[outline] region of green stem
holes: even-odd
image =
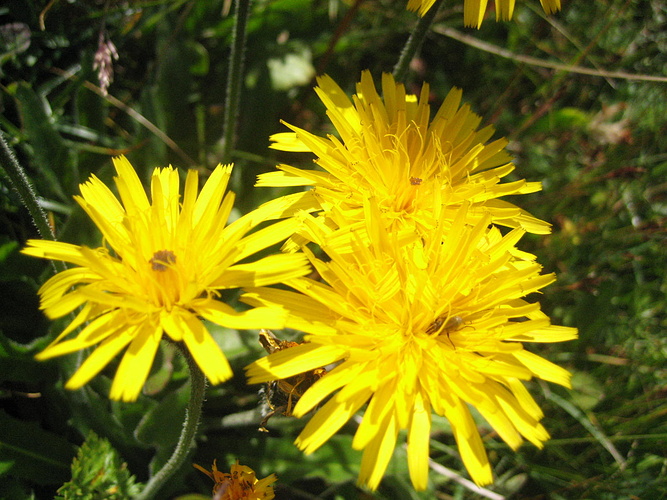
[[[177,345],[187,360],[191,379],[191,394],[181,434],[173,454],[158,473],[151,478],[142,492],[134,500],[149,500],[154,498],[164,484],[184,463],[194,445],[197,430],[201,417],[202,404],[205,396],[206,378],[186,348],[179,342]]]
[[[443,0],[437,0],[422,18],[421,16],[416,26],[410,36],[399,57],[399,60],[395,66],[393,72],[394,79],[398,82],[404,82],[409,68],[410,63],[420,48],[439,9]]]
[[[4,134],[0,130],[0,163],[10,181],[15,189],[18,193],[23,203],[28,210],[39,233],[42,238],[55,241],[55,234],[53,233],[46,214],[39,204],[36,195],[24,170],[20,165],[5,139]]]
[[[18,194],[29,213],[41,237],[46,240],[56,241],[56,237],[50,224],[46,213],[39,204],[36,194],[24,169],[22,168],[8,144],[2,131],[0,131],[0,165],[4,173]],[[67,268],[63,262],[53,262],[56,271],[63,271]]]
[[[224,114],[221,160],[224,164],[231,160],[231,153],[234,146],[236,130],[236,123],[240,100],[243,72],[243,68],[246,40],[246,32],[250,9],[251,0],[236,0],[234,32],[233,32],[227,86]]]

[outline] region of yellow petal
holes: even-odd
[[[339,360],[345,355],[345,351],[339,348],[327,346],[320,346],[310,343],[305,343],[279,351],[258,360],[246,367],[246,374],[248,378],[248,383],[253,384],[265,382],[272,380],[282,379],[328,365]]]
[[[73,245],[68,243],[45,240],[27,240],[27,247],[21,250],[21,253],[35,257],[42,258],[46,258],[56,260],[60,260],[82,266],[88,262],[81,256],[78,245]]]
[[[115,178],[121,200],[128,215],[133,216],[148,212],[150,209],[150,204],[140,180],[135,170],[125,156],[121,156],[113,158],[114,166],[119,176]]]
[[[203,302],[195,301],[191,304],[192,308],[200,315],[206,319],[218,325],[233,329],[257,329],[261,328],[272,329],[280,329],[284,327],[286,314],[284,310],[278,308],[264,307],[259,307],[245,311],[236,311],[228,305],[221,302],[203,298]]]
[[[294,416],[299,418],[303,416],[319,404],[328,396],[340,388],[354,381],[365,368],[366,366],[360,363],[347,363],[343,362],[330,371],[329,371],[310,387],[298,401],[293,411]]]
[[[461,457],[474,482],[481,486],[492,483],[493,479],[491,468],[482,441],[470,414],[468,410],[459,402],[452,413],[448,414],[447,417],[451,424]]]
[[[342,427],[359,409],[368,399],[371,394],[370,389],[366,389],[355,394],[352,398],[345,400],[339,398],[340,392],[326,403],[323,407],[319,409],[296,439],[295,444],[307,454],[311,453],[317,449]]]
[[[285,132],[283,133],[278,133],[271,135],[269,139],[271,143],[269,147],[278,150],[294,152],[310,152],[309,148],[299,139],[296,133],[292,132]]]
[[[120,320],[118,313],[109,313],[96,318],[92,321],[79,333],[77,337],[63,342],[53,343],[40,353],[35,356],[36,359],[43,360],[81,350],[96,344],[120,331],[128,329]]]
[[[467,27],[475,27],[479,28],[481,26],[486,10],[487,0],[464,0],[464,25]]]
[[[431,414],[430,405],[424,399],[419,391],[416,396],[409,429],[408,440],[408,463],[410,476],[412,483],[417,491],[422,491],[426,489],[428,481],[430,436],[431,422]]]
[[[183,339],[193,358],[202,371],[213,385],[223,382],[231,378],[233,374],[230,366],[222,351],[213,338],[198,318],[192,316],[186,319],[185,323],[189,329],[188,333],[183,335]]]
[[[74,390],[79,388],[88,382],[96,375],[128,344],[132,341],[136,332],[136,328],[127,328],[118,331],[101,343],[85,361],[77,371],[70,379],[65,386],[68,389]]]
[[[154,359],[162,334],[162,328],[158,326],[147,323],[137,329],[133,339],[126,351],[116,372],[109,396],[112,400],[133,401],[137,399],[146,380]]]
[[[392,456],[399,430],[397,424],[395,416],[391,412],[386,415],[383,421],[379,431],[374,438],[365,449],[362,458],[361,467],[358,482],[361,484],[365,484],[372,490],[377,489]]]
[[[510,20],[512,17],[514,8],[515,0],[495,0],[496,6],[496,20]]]
[[[537,376],[544,380],[554,382],[569,388],[571,385],[570,381],[571,375],[567,370],[537,355],[525,350],[521,350],[512,354]]]
[[[254,287],[270,285],[282,282],[308,274],[312,270],[308,261],[304,254],[275,254],[247,264],[239,264],[230,267],[211,285],[220,288]]]

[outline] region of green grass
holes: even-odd
[[[516,177],[543,181],[543,192],[522,197],[518,204],[555,226],[551,236],[524,238],[524,247],[559,278],[539,299],[555,323],[579,328],[578,341],[534,347],[539,354],[566,367],[574,374],[572,390],[534,382],[529,388],[545,411],[544,425],[553,437],[541,451],[527,444],[514,453],[483,422],[479,422],[498,481],[488,489],[506,497],[528,499],[585,499],[667,498],[667,316],[666,312],[667,222],[667,7],[658,0],[565,1],[562,12],[546,20],[536,1],[517,1],[514,22],[498,23],[489,18],[480,30],[463,29],[461,1],[446,1],[407,81],[408,90],[415,92],[424,80],[430,84],[433,105],[437,107],[452,86],[462,87],[465,100],[506,138],[517,165]],[[0,7],[0,23],[6,43],[0,46],[0,128],[24,166],[61,240],[80,244],[99,245],[98,234],[71,198],[91,172],[107,182],[111,177],[110,155],[126,153],[145,180],[155,166],[210,169],[218,163],[232,17],[221,15],[225,1],[164,0],[121,2],[56,2],[43,12],[45,2],[10,0]],[[35,291],[53,271],[48,264],[17,254],[26,239],[38,236],[26,211],[4,175],[0,179],[0,420],[0,490],[10,498],[52,498],[57,488],[71,477],[64,466],[91,429],[108,440],[139,481],[146,481],[149,468],[166,459],[179,433],[181,413],[157,411],[172,404],[183,407],[187,368],[166,347],[159,355],[150,383],[150,393],[133,404],[110,403],[106,397],[113,365],[81,391],[64,391],[62,384],[77,362],[76,355],[39,364],[33,358],[63,327],[41,317]],[[311,89],[314,71],[327,72],[350,94],[363,69],[370,69],[376,78],[392,68],[416,18],[401,1],[366,0],[346,26],[337,31],[350,5],[334,0],[256,0],[249,27],[245,76],[234,161],[233,186],[242,213],[276,195],[276,191],[252,188],[256,175],[294,157],[268,149],[268,135],[284,130],[281,119],[321,134],[333,131]],[[312,456],[305,456],[291,444],[304,422],[276,417],[268,435],[257,433],[257,387],[247,387],[241,369],[262,353],[252,334],[220,337],[237,376],[207,392],[201,438],[193,461],[208,468],[216,457],[221,471],[237,458],[262,476],[278,473],[277,498],[334,499],[480,498],[463,484],[433,470],[428,492],[414,493],[407,474],[404,449],[398,447],[380,489],[372,494],[354,487],[361,454],[350,448],[353,423]],[[119,51],[108,98],[101,96],[92,63],[102,25]],[[434,420],[432,460],[466,478],[446,421]],[[210,493],[210,481],[196,470],[184,470],[162,490],[167,499],[191,492]],[[591,69],[595,75],[562,70],[562,65]]]

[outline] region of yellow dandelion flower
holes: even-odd
[[[284,316],[274,309],[258,308],[239,313],[216,298],[218,289],[271,284],[308,273],[307,259],[297,254],[269,256],[252,263],[237,263],[250,255],[284,239],[294,230],[288,219],[246,236],[247,232],[263,218],[261,212],[255,211],[227,225],[235,196],[226,190],[232,167],[219,165],[213,172],[198,196],[198,173],[193,170],[188,172],[182,199],[179,192],[179,174],[174,168],[155,169],[151,181],[151,204],[133,167],[125,157],[114,158],[120,202],[105,184],[93,175],[86,183],[80,185],[81,195],[74,197],[102,232],[106,247],[93,248],[60,242],[30,240],[23,253],[37,257],[66,261],[77,266],[53,276],[40,289],[41,307],[49,318],[58,318],[79,310],[72,322],[37,358],[43,360],[81,350],[94,345],[99,345],[65,385],[70,389],[80,388],[99,372],[122,350],[127,347],[112,384],[109,398],[131,401],[137,398],[146,379],[163,333],[176,342],[183,342],[203,372],[214,385],[232,377],[232,371],[224,355],[202,322],[201,317],[228,328],[282,328]],[[68,335],[80,326],[82,330],[72,338]]]
[[[553,325],[537,304],[524,298],[555,280],[553,274],[543,274],[534,257],[514,247],[526,231],[518,227],[503,236],[497,228],[489,228],[489,214],[473,226],[467,223],[469,207],[464,204],[451,225],[440,224],[434,233],[413,244],[399,244],[395,233],[377,229],[369,246],[359,240],[353,252],[340,253],[327,243],[329,229],[320,219],[310,216],[305,221],[311,239],[320,245],[330,260],[325,263],[306,250],[322,281],[300,278],[286,282],[295,290],[249,289],[243,300],[255,306],[282,306],[291,312],[286,325],[306,332],[307,343],[271,354],[246,367],[250,384],[290,377],[322,366],[335,365],[300,397],[292,412],[298,418],[321,405],[295,441],[308,454],[319,448],[367,403],[352,445],[363,452],[359,482],[375,489],[380,483],[401,430],[407,430],[408,464],[413,485],[419,490],[426,489],[432,412],[448,418],[462,459],[473,480],[480,485],[492,482],[492,471],[469,407],[474,407],[514,450],[525,439],[539,447],[550,436],[539,422],[543,414],[522,383],[534,377],[569,387],[570,373],[524,348],[523,343],[558,342],[576,338],[576,329]]]
[[[216,461],[214,460],[211,472],[196,464],[193,464],[195,468],[203,472],[214,481],[213,491],[213,495],[216,500],[272,500],[275,496],[272,484],[278,480],[274,473],[261,480],[257,479],[255,473],[250,467],[240,465],[238,460],[231,467],[230,473],[223,473],[217,469]]]
[[[393,230],[419,234],[432,231],[438,219],[433,208],[442,206],[450,214],[445,220],[451,220],[464,202],[472,206],[467,212],[471,225],[490,213],[492,223],[512,228],[521,227],[531,233],[546,234],[551,225],[532,216],[512,203],[500,200],[503,196],[529,193],[541,190],[541,183],[528,181],[500,182],[515,169],[505,148],[507,139],[489,140],[494,132],[493,126],[478,128],[482,119],[465,104],[461,106],[461,91],[457,89],[451,91],[431,121],[428,101],[429,87],[425,83],[419,97],[406,94],[404,86],[396,83],[391,75],[385,73],[382,78],[383,98],[378,94],[369,71],[364,71],[351,101],[333,80],[326,76],[319,78],[317,92],[327,109],[327,114],[340,136],[319,137],[295,126],[287,125],[293,132],[274,134],[272,147],[283,151],[312,152],[317,157],[315,161],[324,171],[301,169],[281,164],[278,171],[259,175],[257,186],[311,186],[312,190],[291,196],[297,209],[312,211],[322,209],[326,218],[339,227],[363,225],[366,218],[368,199],[379,206],[386,226]],[[285,214],[285,199],[275,212]]]
[[[465,26],[479,28],[483,21],[487,7],[488,0],[464,0],[464,22]],[[514,10],[515,0],[495,0],[496,20],[511,20]],[[409,0],[408,5],[408,10],[417,11],[422,17],[433,5],[436,0]],[[539,0],[546,14],[551,14],[560,10],[561,6],[561,0]]]

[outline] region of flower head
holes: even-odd
[[[259,175],[257,186],[312,186],[311,191],[293,196],[298,209],[318,210],[337,227],[363,225],[371,204],[379,206],[386,227],[395,231],[421,234],[431,232],[437,223],[433,207],[442,207],[448,214],[443,220],[448,224],[463,203],[469,203],[468,222],[474,224],[488,214],[494,224],[515,228],[520,227],[531,233],[548,233],[551,226],[499,197],[534,192],[541,189],[540,183],[522,180],[502,183],[501,179],[514,170],[504,138],[489,142],[494,131],[491,126],[478,129],[481,119],[466,105],[460,106],[461,90],[453,89],[431,121],[428,84],[423,86],[419,97],[406,94],[404,85],[395,83],[392,75],[384,74],[382,80],[383,99],[378,93],[369,72],[365,71],[351,101],[330,77],[321,77],[316,91],[327,108],[327,114],[341,137],[319,137],[295,126],[287,125],[294,132],[272,135],[273,148],[288,151],[312,152],[317,157],[315,161],[324,171],[301,169],[281,164],[278,171]]]
[[[305,274],[309,269],[306,259],[298,254],[269,256],[252,263],[237,263],[254,253],[284,239],[294,230],[288,219],[246,236],[247,232],[263,219],[261,212],[255,211],[226,225],[235,197],[225,189],[233,166],[217,166],[198,195],[198,173],[193,170],[188,172],[182,199],[179,192],[179,173],[173,168],[155,169],[151,181],[151,203],[134,169],[125,157],[114,158],[120,202],[107,186],[94,176],[80,186],[81,196],[74,197],[101,231],[106,245],[97,249],[60,242],[30,240],[23,253],[38,257],[65,261],[77,266],[53,276],[40,289],[41,307],[49,318],[59,318],[80,309],[72,322],[37,358],[42,360],[74,352],[95,345],[99,345],[66,384],[69,389],[79,388],[90,380],[122,350],[127,347],[111,387],[110,398],[130,401],[136,399],[146,379],[161,338],[165,334],[174,341],[183,342],[204,373],[214,385],[232,376],[229,364],[200,318],[231,328],[281,328],[284,320],[279,311],[260,308],[239,312],[215,298],[219,289],[270,284]],[[82,330],[71,339],[69,334],[80,326]]]
[[[256,478],[255,473],[250,467],[240,465],[238,460],[231,467],[230,473],[226,473],[220,472],[217,468],[215,459],[212,466],[212,471],[208,471],[197,464],[193,464],[195,468],[203,472],[211,478],[215,483],[213,487],[213,496],[218,500],[270,500],[275,497],[273,488],[271,484],[278,480],[274,473],[263,479],[259,480]]]
[[[464,0],[464,25],[470,27],[481,27],[486,11],[488,0]],[[514,10],[515,0],[495,0],[496,20],[511,20]],[[422,17],[433,5],[436,0],[409,0],[408,5],[408,10],[418,11]],[[561,9],[561,0],[540,0],[541,5],[547,14],[551,14]]]
[[[522,383],[534,377],[569,386],[569,372],[524,349],[523,342],[557,342],[576,338],[576,329],[552,325],[537,303],[528,302],[525,297],[554,281],[553,275],[544,275],[532,256],[514,247],[525,231],[519,227],[503,236],[498,229],[489,226],[490,215],[473,225],[467,223],[470,207],[464,204],[449,227],[441,223],[434,232],[410,244],[400,244],[395,233],[377,229],[369,245],[358,240],[353,252],[339,252],[328,240],[329,229],[320,219],[309,216],[305,222],[310,238],[320,245],[330,260],[326,262],[308,253],[323,282],[301,277],[287,282],[294,290],[249,289],[244,300],[253,305],[283,305],[290,313],[286,325],[307,332],[305,344],[272,354],[250,365],[246,370],[252,384],[289,377],[325,365],[335,365],[300,397],[292,413],[299,418],[324,401],[295,441],[308,454],[322,445],[367,403],[364,414],[351,446],[364,450],[359,481],[375,489],[381,480],[401,430],[407,430],[409,473],[416,489],[426,489],[432,412],[448,418],[464,463],[474,481],[481,485],[492,482],[491,468],[469,407],[473,406],[514,450],[526,439],[540,448],[549,435],[539,422],[543,414]]]

